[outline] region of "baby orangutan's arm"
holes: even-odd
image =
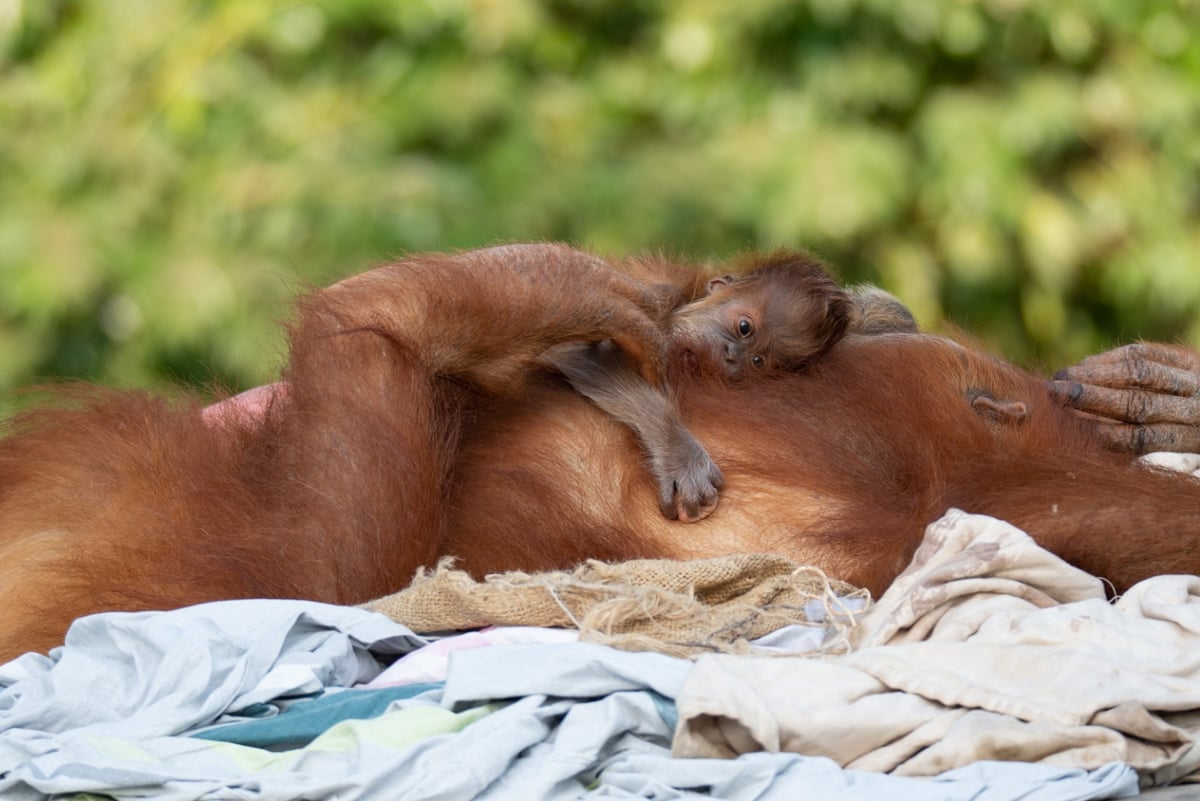
[[[646,454],[651,472],[657,482],[659,505],[666,518],[695,523],[716,509],[723,478],[721,471],[680,420],[674,404],[666,393],[648,384],[631,365],[625,355],[609,341],[587,344],[569,343],[555,347],[543,354],[542,361],[563,374],[575,389],[606,413],[631,429]]]

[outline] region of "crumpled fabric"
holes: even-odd
[[[379,674],[378,656],[402,654],[424,642],[403,627],[365,611],[281,601],[213,604],[165,613],[97,616],[80,621],[54,659],[24,657],[1,668],[0,744],[5,748],[0,793],[7,801],[36,801],[83,792],[129,801],[290,801],[297,798],[346,801],[441,798],[511,801],[620,798],[761,800],[818,797],[832,801],[945,801],[1067,801],[1123,797],[1136,793],[1136,776],[1128,767],[1114,763],[1090,772],[1039,765],[982,762],[926,781],[844,769],[827,758],[757,752],[729,760],[675,759],[669,752],[677,721],[674,699],[693,665],[686,660],[583,643],[495,645],[450,653],[444,685],[392,701],[380,715],[337,722],[303,748],[275,751],[190,737],[191,732],[285,698],[340,686],[342,694],[380,692],[350,688]]]
[[[681,720],[673,746],[677,757],[729,757],[760,750],[825,756],[846,767],[911,776],[932,776],[982,760],[1012,760],[1088,770],[1119,760],[1137,768],[1145,784],[1157,784],[1195,777],[1200,766],[1200,577],[1163,575],[1140,583],[1112,605],[1105,600],[1101,582],[1042,549],[1024,533],[1001,520],[954,510],[930,526],[912,564],[863,618],[853,636],[855,652],[825,659],[703,656],[676,699]]]

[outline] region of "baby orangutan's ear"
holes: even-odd
[[[730,274],[725,275],[713,278],[708,281],[706,289],[709,295],[721,289],[728,287],[737,281],[737,277]]]

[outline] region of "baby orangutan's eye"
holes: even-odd
[[[743,337],[749,337],[753,332],[753,326],[749,319],[745,317],[739,319],[737,326],[738,333]]]
[[[762,355],[754,355],[751,360],[752,365],[756,368],[761,368],[765,365],[765,361]]]

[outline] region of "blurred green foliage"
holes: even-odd
[[[899,295],[931,330],[952,321],[1020,363],[1062,365],[1122,339],[1200,340],[1200,4],[1197,0],[695,0],[669,3],[643,0],[0,0],[0,389],[62,374],[126,386],[213,381],[237,388],[270,379],[282,355],[279,329],[292,293],[408,251],[443,250],[515,240],[568,240],[615,255],[656,248],[686,257],[713,258],[782,245],[811,247],[837,264],[847,279],[875,281]]]

